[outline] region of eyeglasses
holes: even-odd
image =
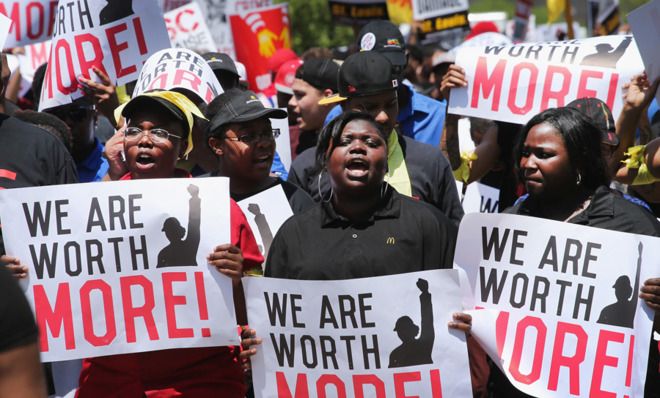
[[[90,113],[94,111],[94,106],[65,106],[46,110],[45,112],[49,113],[59,118],[60,120],[65,121],[69,120],[74,122],[78,122],[84,120]]]
[[[232,141],[239,141],[249,145],[261,140],[274,140],[280,136],[280,129],[274,129],[252,134],[244,134],[237,137],[230,137],[226,136],[225,139]]]
[[[137,127],[127,127],[124,132],[124,136],[127,141],[136,141],[141,138],[142,134],[148,134],[153,142],[157,143],[161,143],[165,142],[169,140],[171,141],[170,136],[179,139],[183,137],[170,133],[166,130],[158,128],[143,130]]]

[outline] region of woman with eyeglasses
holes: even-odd
[[[242,371],[237,347],[211,347],[164,350],[84,359],[77,397],[132,397],[155,396],[161,397],[190,396],[218,396],[234,398],[244,398],[247,389]],[[120,180],[159,178],[192,177],[189,173],[176,167],[177,160],[191,150],[191,131],[195,117],[204,118],[198,108],[182,94],[170,91],[154,91],[135,97],[120,111],[126,121],[124,132],[124,148],[127,172]],[[209,264],[233,280],[237,320],[242,325],[246,324],[246,319],[241,279],[244,269],[259,269],[263,259],[244,215],[233,199],[230,205],[231,243],[218,245],[208,257]],[[194,189],[189,189],[192,196],[196,196]]]
[[[276,149],[275,140],[280,134],[279,129],[273,129],[269,119],[287,119],[286,111],[274,108],[265,108],[253,92],[235,88],[227,91],[214,99],[208,106],[205,113],[209,123],[207,128],[208,144],[218,159],[218,172],[210,175],[226,176],[230,178],[230,192],[233,200],[240,201],[277,185],[281,185],[294,214],[313,206],[314,202],[306,192],[294,185],[270,175],[270,171]]]

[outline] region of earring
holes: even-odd
[[[383,182],[382,184],[381,191],[381,196],[380,194],[381,199],[384,198],[385,194],[386,194],[389,187],[389,184],[387,182]]]
[[[322,202],[327,203],[331,201],[334,191],[332,185],[331,188],[330,194],[327,199],[324,198],[322,193],[321,190],[321,181],[322,175],[325,170],[324,168],[319,174],[317,181],[317,187],[319,196],[322,201]]]
[[[581,173],[579,172],[578,172],[576,181],[576,185],[580,185],[582,181]]]

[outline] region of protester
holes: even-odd
[[[0,312],[2,316],[0,320],[0,396],[5,397],[30,398],[41,398],[46,397],[46,386],[43,372],[39,359],[39,332],[29,305],[23,292],[7,270],[0,268],[0,289],[3,293],[3,299],[0,304]]]
[[[446,103],[435,100],[416,92],[409,83],[403,80],[405,70],[407,63],[407,57],[405,51],[405,43],[402,35],[398,28],[389,21],[377,20],[366,24],[361,30],[358,36],[357,43],[360,51],[375,51],[386,57],[392,65],[392,79],[398,80],[397,93],[399,113],[396,120],[399,124],[401,133],[405,136],[413,138],[417,141],[438,147],[440,143],[446,107]],[[337,107],[328,114],[327,121],[334,117],[341,112],[341,109]]]
[[[239,81],[240,77],[233,59],[229,55],[222,53],[208,52],[202,55],[202,56],[207,62],[222,87],[225,91],[239,86]]]
[[[256,98],[254,92],[235,89],[231,89],[214,99],[207,108],[206,116],[210,121],[207,130],[208,144],[218,159],[218,171],[210,175],[230,177],[230,194],[234,200],[239,201],[280,184],[288,200],[295,215],[312,206],[314,202],[302,189],[277,177],[270,176],[269,172],[275,153],[275,136],[280,133],[272,128],[269,118],[282,119],[287,117],[285,110],[264,107]]]
[[[660,237],[660,224],[649,211],[630,202],[608,187],[609,181],[606,163],[601,154],[600,142],[601,132],[578,111],[571,108],[548,109],[533,117],[523,128],[520,141],[516,151],[516,162],[529,196],[504,212],[537,217],[623,232]],[[646,280],[639,296],[656,312],[656,323],[660,309],[660,278]],[[494,388],[495,396],[523,396],[503,378]],[[654,371],[647,372],[652,381]]]
[[[330,106],[317,104],[322,99],[337,93],[337,77],[340,67],[330,59],[324,59],[312,58],[296,69],[295,78],[291,87],[293,95],[287,104],[295,116],[294,122],[300,130],[297,142],[293,147],[295,154],[300,154],[305,150],[316,145],[317,137],[330,110]]]
[[[48,113],[29,110],[22,110],[15,113],[14,117],[24,122],[32,124],[47,131],[60,139],[69,153],[71,153],[72,145],[72,138],[70,128],[62,120],[55,116]]]
[[[367,51],[352,55],[341,65],[338,82],[338,95],[323,99],[322,105],[340,101],[343,110],[354,110],[366,112],[372,115],[384,131],[389,131],[388,142],[388,169],[386,177],[389,184],[400,193],[431,204],[439,209],[457,225],[463,214],[449,164],[439,149],[398,134],[395,128],[398,112],[397,89],[397,80],[392,77],[392,67],[384,56],[374,51]],[[289,181],[305,189],[316,201],[320,201],[329,194],[331,187],[329,178],[316,167],[314,149],[309,149],[296,158],[292,165],[289,177]]]
[[[92,358],[84,360],[77,397],[132,396],[205,396],[244,397],[246,389],[236,347],[216,347],[166,350]],[[180,93],[169,91],[156,91],[136,96],[120,111],[128,123],[124,133],[124,150],[128,172],[120,180],[155,178],[192,177],[189,173],[176,167],[177,159],[191,149],[192,140],[190,136],[194,117],[203,117],[195,105]],[[225,275],[232,278],[237,316],[240,323],[245,323],[245,312],[240,279],[244,270],[261,267],[262,258],[244,215],[235,203],[230,201],[231,243],[218,245],[208,258],[209,263]]]

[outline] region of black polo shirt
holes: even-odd
[[[413,197],[436,207],[457,225],[464,214],[458,195],[453,175],[449,163],[440,150],[430,145],[418,142],[410,138],[399,135],[399,142],[402,148],[411,183]],[[321,201],[321,194],[326,198],[330,191],[330,180],[328,174],[324,172],[319,183],[319,171],[315,163],[315,156],[316,148],[310,148],[298,156],[293,162],[289,172],[288,181],[301,187],[317,202]]]
[[[624,198],[621,193],[605,186],[601,186],[595,191],[589,204],[585,210],[568,221],[570,223],[623,232],[653,236],[660,236],[660,224],[650,211]],[[527,199],[505,210],[505,213],[536,216],[535,203],[528,197]]]
[[[453,223],[438,210],[426,204],[401,195],[390,187],[383,199],[367,221],[354,223],[336,213],[330,203],[322,203],[286,221],[276,235],[270,249],[265,271],[265,276],[292,279],[313,280],[333,280],[388,275],[433,269],[452,268],[453,256],[457,230]]]

